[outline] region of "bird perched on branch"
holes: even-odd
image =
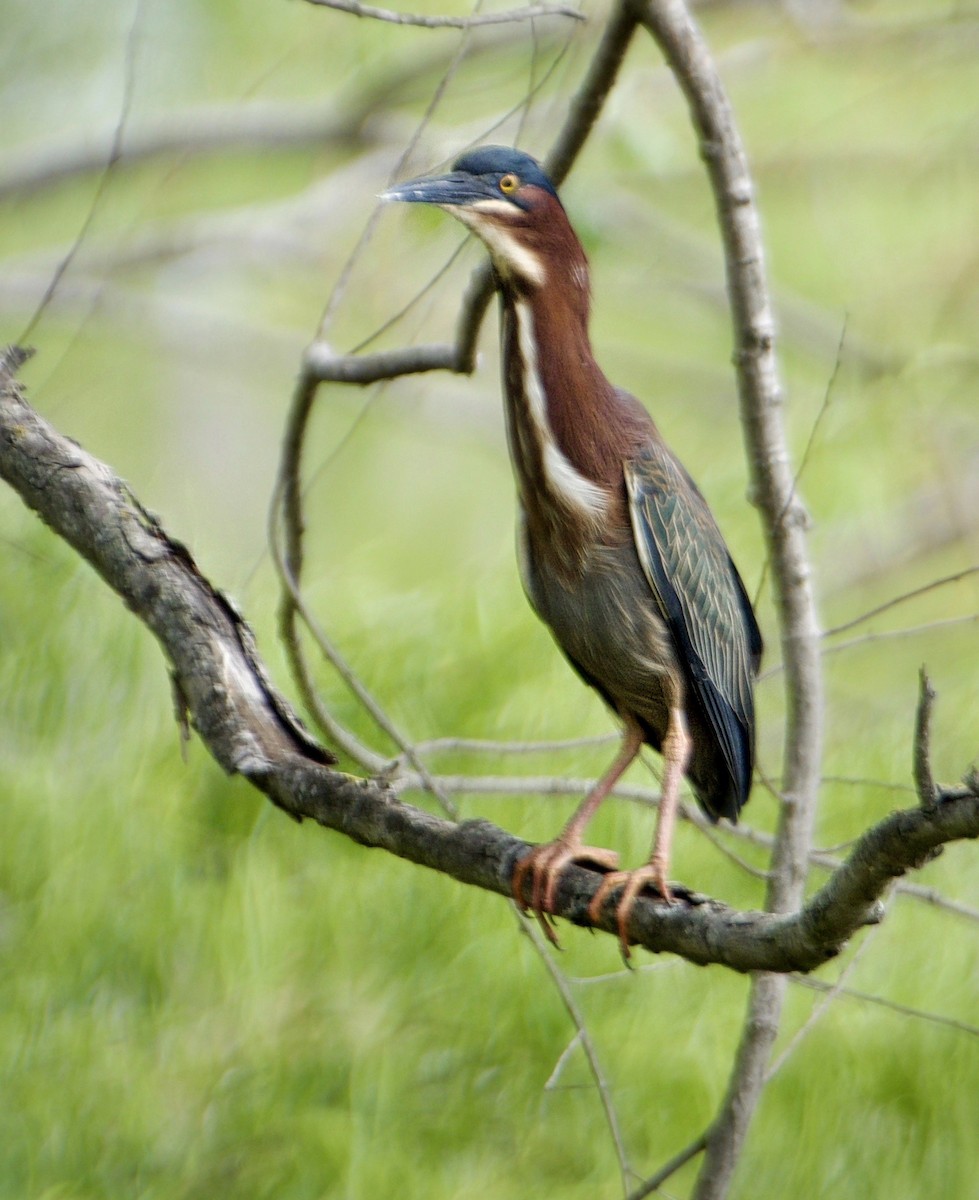
[[[414,179],[386,192],[384,199],[438,205],[473,231],[489,249],[501,300],[503,387],[508,441],[518,492],[521,575],[530,602],[580,676],[598,691],[625,726],[620,750],[555,841],[535,847],[516,864],[513,895],[524,906],[528,879],[530,905],[555,944],[552,914],[560,875],[571,861],[591,862],[609,871],[588,910],[595,922],[610,894],[622,887],[616,920],[623,953],[628,957],[629,919],[636,897],[650,883],[666,903],[672,899],[667,876],[681,779],[685,775],[707,816],[735,821],[750,792],[753,766],[754,716],[752,688],[763,646],[748,596],[707,503],[638,400],[609,383],[593,357],[589,336],[589,277],[586,256],[550,180],[536,160],[515,149],[489,146],[464,154],[447,175]],[[651,857],[643,868],[620,873],[615,852],[583,844],[585,826],[646,742],[664,758],[661,797]]]

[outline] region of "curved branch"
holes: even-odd
[[[773,910],[790,908],[797,902],[805,883],[812,817],[819,784],[822,737],[822,681],[819,646],[820,638],[806,538],[807,514],[794,482],[782,416],[782,393],[775,352],[774,319],[766,280],[763,242],[748,162],[727,96],[702,36],[683,0],[632,0],[641,21],[656,40],[687,99],[713,189],[723,240],[735,338],[735,363],[755,501],[761,511],[773,567],[773,579],[782,635],[788,710],[783,789],[788,802],[783,805],[768,903]]]
[[[386,379],[435,370],[459,371],[457,346],[445,343],[407,347],[365,354],[337,355],[327,343],[318,340],[308,347],[304,356],[304,375],[316,382],[332,382],[366,386]]]
[[[171,539],[112,470],[55,430],[29,406],[13,376],[24,352],[8,352],[0,364],[0,474],[33,510],[86,559],[156,637],[170,663],[178,697],[210,753],[225,770],[241,774],[295,819],[309,818],[368,847],[379,848],[472,885],[509,897],[513,865],[528,844],[487,821],[451,822],[403,802],[382,779],[358,779],[332,768],[333,755],[315,743],[267,678],[247,626],[228,600],[203,577],[186,548]],[[847,860],[805,906],[794,913],[740,912],[695,893],[672,907],[640,899],[634,913],[633,936],[648,951],[676,953],[696,964],[719,963],[737,971],[809,971],[837,953],[854,931],[881,918],[880,897],[894,878],[930,859],[945,842],[979,836],[979,785],[973,780],[960,790],[940,792],[937,806],[897,812],[859,838]],[[558,889],[556,915],[587,925],[587,908],[602,878],[595,870],[570,868]],[[614,913],[600,927],[616,937]]]

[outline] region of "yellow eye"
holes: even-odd
[[[519,179],[515,174],[509,173],[502,176],[499,182],[499,187],[502,192],[509,195],[516,191],[519,185]]]

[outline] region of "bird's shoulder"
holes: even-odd
[[[648,435],[625,463],[623,472],[634,539],[646,576],[671,627],[702,661],[714,659],[718,644],[735,645],[740,666],[735,675],[753,675],[761,658],[762,640],[747,592],[714,515],[694,480],[651,421]],[[728,675],[728,671],[715,672],[708,664],[708,674]]]

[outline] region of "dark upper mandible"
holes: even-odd
[[[453,165],[451,172],[440,176],[425,176],[399,184],[385,192],[381,198],[389,200],[463,206],[490,199],[505,199],[523,209],[519,190],[527,184],[539,188],[557,198],[556,189],[537,160],[520,150],[501,146],[481,146],[460,156]],[[501,187],[501,181],[515,177],[517,188]]]

